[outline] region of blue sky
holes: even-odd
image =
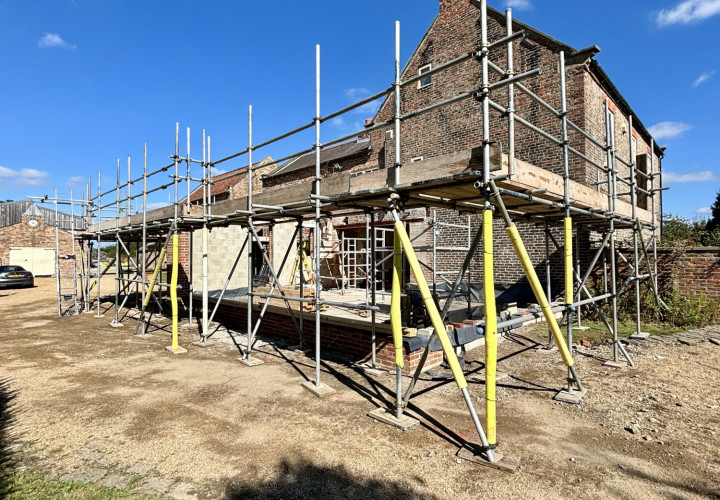
[[[191,155],[200,158],[202,128],[212,137],[212,158],[216,159],[244,149],[247,144],[247,106],[253,104],[255,143],[309,122],[314,113],[314,73],[315,43],[322,47],[322,115],[386,87],[392,82],[394,20],[402,22],[402,64],[406,61],[439,9],[437,0],[367,0],[359,4],[334,0],[257,2],[194,0],[0,0],[0,66],[4,69],[0,97],[0,199],[22,199],[26,196],[83,189],[90,175],[95,194],[98,171],[102,171],[104,191],[115,183],[117,158],[121,158],[123,182],[126,176],[127,155],[132,156],[133,177],[141,173],[143,142],[147,142],[150,169],[165,165],[173,152],[175,121],[181,124],[181,155],[185,155],[185,126],[192,129]],[[714,48],[720,40],[720,0],[587,1],[491,0],[490,5],[499,9],[512,6],[515,18],[579,49],[596,43],[602,50],[596,58],[662,146],[666,146],[665,179],[664,211],[690,218],[705,215],[720,186],[720,166],[715,148],[720,141],[720,56]],[[324,127],[323,141],[350,132],[374,111],[372,104]],[[276,158],[313,145],[312,132],[257,153],[255,159],[270,154]],[[244,159],[220,165],[225,171],[246,163]],[[151,201],[156,204],[168,201],[155,197]]]

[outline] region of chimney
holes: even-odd
[[[471,6],[470,0],[439,0],[440,10],[440,14],[443,16],[452,17],[456,15],[460,12]]]

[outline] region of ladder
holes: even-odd
[[[308,254],[309,242],[303,240],[302,249],[298,244],[298,249],[292,270],[289,285],[294,285],[296,277],[299,271],[303,273],[303,277],[305,277],[305,283],[315,283],[315,274],[312,265],[312,261]],[[304,272],[300,269],[303,262]]]
[[[55,191],[55,238],[56,272],[58,299],[58,312],[59,316],[71,316],[78,315],[80,311],[78,300],[78,285],[77,278],[78,274],[76,254],[74,203],[72,199],[72,190],[70,193],[70,199],[71,211],[69,228],[61,228],[70,231],[71,241],[71,254],[60,254],[60,214],[58,210],[58,205],[57,188]]]

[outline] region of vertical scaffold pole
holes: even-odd
[[[567,319],[567,344],[572,354],[573,337],[574,287],[574,271],[572,242],[573,244],[572,231],[573,233],[570,205],[570,183],[569,160],[569,143],[568,138],[567,115],[566,75],[564,50],[559,53],[560,73],[561,109],[560,115],[562,130],[563,164],[564,194],[565,215],[564,224],[564,253],[565,299]],[[568,370],[568,380],[567,391],[572,393],[573,375]]]
[[[606,98],[604,110],[605,114],[606,142],[606,158],[608,169],[608,208],[611,215],[609,223],[609,229],[610,237],[609,244],[610,270],[609,275],[611,299],[612,318],[613,352],[613,362],[619,362],[617,327],[618,327],[617,310],[617,285],[616,258],[615,253],[616,249],[614,220],[616,187],[615,180],[616,171],[615,169],[614,146],[614,128],[609,107],[609,102]]]
[[[54,193],[55,217],[55,260],[56,282],[58,301],[58,315],[63,317],[62,300],[61,275],[59,239],[59,225],[58,202],[57,204],[58,195],[57,188],[55,188]]]
[[[313,241],[314,245],[315,299],[315,385],[318,389],[321,385],[320,377],[321,351],[321,338],[320,331],[321,327],[320,312],[320,297],[321,289],[320,268],[320,228],[321,206],[320,194],[321,180],[321,146],[320,141],[321,137],[320,90],[320,44],[316,45],[315,99],[316,103],[315,116],[315,191],[316,196],[315,203],[315,215]],[[302,303],[299,308],[302,309]]]
[[[633,231],[633,243],[635,276],[635,298],[636,328],[635,335],[641,336],[641,316],[640,293],[640,267],[639,250],[638,233],[642,231],[642,227],[638,224],[637,215],[637,180],[635,152],[633,146],[633,118],[631,114],[628,117],[628,139],[630,171],[630,189],[632,218],[635,223]]]
[[[462,394],[471,416],[472,421],[481,440],[482,448],[488,461],[493,463],[495,459],[493,450],[489,444],[469,394],[465,377],[453,347],[448,336],[447,331],[433,298],[423,271],[408,235],[398,213],[396,205],[398,194],[392,194],[390,200],[392,210],[391,211],[395,224],[395,237],[399,240],[416,281],[424,304],[429,315],[436,334],[442,346],[444,354],[450,367],[457,385]]]
[[[653,255],[653,278],[655,285],[655,290],[658,290],[657,276],[658,272],[657,263],[657,231],[656,204],[655,197],[658,191],[657,192],[655,181],[656,176],[655,172],[654,155],[654,139],[651,139],[650,146],[650,167],[651,193],[652,241],[653,245],[652,249]]]
[[[147,205],[147,144],[145,141],[144,145],[143,168],[143,185],[142,208],[143,213],[142,242],[142,255],[141,274],[142,292],[141,297],[142,301],[141,318],[141,330],[140,335],[143,336],[146,334],[145,311],[146,307],[147,287]]]
[[[253,308],[253,252],[254,242],[250,234],[253,223],[253,184],[252,179],[253,175],[252,170],[253,163],[252,132],[252,105],[248,105],[248,171],[247,173],[248,181],[247,209],[249,213],[248,218],[248,261],[247,270],[248,276],[247,315],[247,347],[243,359],[247,365],[253,364],[252,352],[253,338],[252,340],[253,324],[252,318]]]
[[[514,123],[515,119],[514,98],[514,83],[508,84],[508,105],[507,109],[508,129],[508,172],[511,177],[514,173],[515,169],[515,136]],[[515,74],[514,69],[514,63],[513,42],[507,43],[507,69],[506,73],[510,78]],[[506,34],[509,38],[513,33],[512,21],[513,23],[512,9],[508,8],[506,11]]]
[[[396,402],[395,407],[396,417],[399,421],[403,414],[402,385],[402,369],[404,365],[402,330],[401,296],[402,292],[402,250],[399,231],[398,233],[397,223],[394,231],[393,264],[390,317],[395,356],[396,374]]]
[[[188,326],[192,326],[193,318],[193,293],[194,289],[193,270],[193,231],[189,231],[186,233],[188,236],[188,259],[189,271],[187,275],[188,283]],[[191,173],[191,157],[190,153],[191,143],[191,131],[189,126],[187,129],[187,147],[186,168],[187,172],[186,183],[186,204],[185,213],[189,215],[191,210],[190,195]]]
[[[116,197],[116,207],[115,248],[116,267],[115,288],[115,308],[114,317],[111,323],[113,325],[119,325],[119,305],[120,281],[122,278],[122,260],[120,251],[121,247],[120,240],[119,224],[120,214],[120,160],[118,157],[117,162]]]
[[[176,123],[175,145],[173,191],[174,196],[173,203],[173,221],[170,230],[171,235],[166,242],[172,239],[172,260],[171,269],[170,292],[172,319],[172,332],[171,345],[165,348],[174,354],[183,353],[187,351],[179,346],[178,335],[178,299],[177,295],[178,281],[179,237],[178,233],[179,203],[178,197],[179,181],[179,123]],[[161,258],[163,256],[161,251],[161,256],[158,261],[158,265],[162,265]],[[188,139],[189,137],[189,126],[188,128]],[[152,284],[150,291],[152,294]]]
[[[394,69],[395,76],[394,85],[394,137],[394,185],[400,184],[400,173],[401,159],[400,148],[401,102],[401,84],[400,61],[400,21],[395,21],[395,46]]]
[[[97,264],[96,275],[97,297],[97,311],[96,318],[102,318],[103,316],[100,303],[101,301],[101,277],[100,248],[101,238],[99,229],[102,221],[101,210],[101,172],[98,170],[98,190],[96,216],[98,228],[97,236]]]
[[[376,303],[376,279],[377,275],[376,270],[376,248],[375,225],[375,214],[373,211],[370,215],[370,223],[371,267],[371,276],[370,280],[371,292],[371,304],[373,307],[371,311],[371,364],[372,368],[376,368],[376,313],[375,309]]]
[[[202,300],[202,325],[201,329],[202,333],[201,341],[204,342],[209,331],[208,316],[209,297],[208,294],[208,241],[209,237],[208,226],[208,194],[209,187],[207,183],[207,174],[208,168],[209,152],[206,148],[206,133],[203,128],[203,178],[202,182],[203,186],[203,217],[202,240],[202,285],[203,289]]]

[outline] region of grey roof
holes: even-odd
[[[345,158],[364,152],[371,150],[371,143],[369,139],[361,139],[330,146],[321,150],[320,157],[321,164],[324,164],[335,161],[339,161]],[[288,161],[282,166],[272,173],[265,177],[274,177],[314,166],[316,163],[315,152],[311,152]]]

